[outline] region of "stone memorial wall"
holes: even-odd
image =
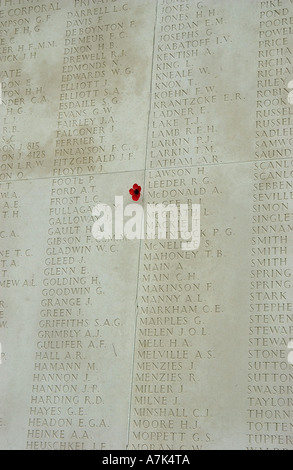
[[[5,450],[243,450],[292,450],[293,334],[292,272],[293,157],[293,0],[262,1],[258,0],[0,0],[0,449]],[[201,245],[184,248],[184,231],[173,237],[170,219],[156,219],[156,235],[148,236],[149,220],[143,237],[132,227],[133,237],[126,236],[134,209],[159,206],[185,208],[189,216],[196,206]],[[96,238],[93,230],[99,205],[103,203],[112,217],[112,235]],[[141,185],[141,197],[134,203],[128,190],[135,184]]]

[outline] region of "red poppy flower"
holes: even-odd
[[[132,197],[132,198],[134,201],[138,201],[140,199],[141,191],[141,187],[139,185],[135,184],[134,183],[133,188],[130,189],[129,192]]]

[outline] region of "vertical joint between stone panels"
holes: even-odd
[[[139,280],[139,272],[141,257],[143,239],[140,240],[137,270],[137,281],[135,301],[134,307],[135,309],[135,323],[134,328],[133,347],[132,368],[131,372],[130,389],[129,409],[128,414],[127,440],[126,445],[126,449],[130,448],[129,447],[130,435],[131,421],[132,405],[133,393],[134,371],[134,366],[136,346],[137,325],[139,310],[138,302]],[[153,33],[153,43],[152,54],[151,67],[150,78],[149,101],[149,106],[147,120],[147,128],[146,139],[145,154],[143,182],[143,189],[145,190],[147,163],[149,144],[150,123],[151,115],[152,96],[153,86],[153,77],[154,63],[155,53],[156,35],[158,16],[158,8],[159,0],[156,0],[155,13],[155,17]]]

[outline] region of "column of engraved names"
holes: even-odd
[[[16,187],[15,183],[9,182],[0,182],[0,214],[2,221],[0,233],[0,364],[1,384],[3,388],[1,391],[4,397],[7,392],[4,378],[11,365],[9,360],[11,358],[7,352],[9,337],[9,326],[11,326],[11,321],[9,321],[9,312],[12,307],[12,300],[21,287],[25,286],[26,282],[22,277],[18,271],[21,259],[25,254],[29,255],[30,251],[19,244],[19,224],[21,220],[19,201],[19,196],[16,191]],[[8,422],[8,417],[4,406],[0,407],[0,434],[5,433],[5,427]]]
[[[213,67],[214,59],[217,54],[223,54],[230,41],[230,36],[226,34],[227,22],[224,11],[212,3],[168,0],[159,1],[158,14],[158,24],[156,32],[153,79],[153,91],[151,105],[151,123],[152,127],[148,163],[148,168],[159,168],[217,163],[222,161],[223,153],[217,145],[216,107],[221,106],[225,108],[228,102],[235,100],[228,94],[217,90],[217,79]]]
[[[47,81],[43,79],[38,69],[38,63],[49,56],[52,50],[58,59],[58,36],[53,39],[52,29],[48,35],[48,25],[62,21],[61,6],[60,2],[55,1],[45,4],[36,1],[26,2],[22,0],[5,0],[0,3],[0,61],[2,65],[0,73],[1,91],[1,135],[0,158],[0,180],[23,179],[40,173],[43,169],[51,147],[46,140],[50,141],[50,127],[45,124],[40,137],[35,131],[37,126],[32,125],[28,133],[26,126],[26,119],[29,115],[33,125],[35,121],[42,122],[46,119],[46,113],[52,101]],[[44,68],[48,67],[50,73],[48,62],[44,62]]]
[[[38,255],[41,244],[42,222],[44,200],[38,207],[34,195],[39,194],[42,184],[35,182],[14,181],[10,182],[0,183],[1,206],[0,254],[1,275],[0,286],[1,314],[0,341],[2,345],[2,361],[0,369],[1,377],[1,390],[2,404],[0,413],[4,420],[5,430],[1,436],[1,444],[5,449],[15,434],[15,419],[20,423],[26,422],[26,410],[24,406],[15,413],[10,410],[18,409],[20,393],[25,403],[30,391],[22,384],[31,370],[30,360],[32,351],[30,342],[32,331],[30,327],[34,306],[38,305],[38,291],[39,284]],[[23,446],[23,436],[19,434],[14,441],[16,446]],[[6,406],[8,399],[10,406]]]
[[[202,387],[209,387],[206,377],[206,371],[215,358],[216,354],[210,337],[214,328],[215,318],[220,316],[225,310],[218,297],[214,277],[211,272],[221,268],[224,258],[223,245],[219,246],[220,238],[228,240],[231,234],[231,229],[219,227],[212,217],[211,207],[220,202],[221,189],[215,184],[215,180],[206,167],[148,171],[146,180],[147,200],[150,203],[166,202],[176,204],[202,202],[201,248],[197,251],[184,252],[181,248],[181,242],[159,240],[145,242],[142,251],[142,258],[140,272],[140,286],[138,300],[138,315],[133,390],[133,398],[130,440],[131,449],[168,449],[183,448],[203,449],[211,445],[213,438],[209,423],[209,415],[214,413],[213,404],[203,398]]]
[[[20,213],[19,196],[15,182],[0,182],[0,215],[2,220],[0,236],[0,269],[1,277],[0,284],[1,294],[0,329],[0,341],[3,348],[4,344],[4,333],[8,326],[8,304],[10,291],[25,284],[23,280],[21,283],[17,270],[21,258],[25,252],[29,255],[29,250],[21,251],[17,238],[19,238],[18,225],[20,222]]]
[[[215,359],[215,352],[209,339],[212,329],[212,319],[225,311],[217,299],[215,280],[211,274],[223,260],[223,245],[219,246],[217,235],[227,239],[232,232],[219,229],[211,219],[213,203],[218,204],[222,188],[218,188],[212,175],[206,167],[190,168],[186,165],[217,163],[218,159],[211,141],[215,133],[211,117],[212,106],[219,99],[211,78],[207,79],[208,66],[212,63],[211,58],[221,46],[217,32],[224,19],[214,10],[200,3],[165,1],[159,3],[158,20],[155,48],[151,113],[151,127],[147,165],[158,170],[147,172],[145,186],[147,202],[165,204],[202,203],[202,243],[199,252],[183,253],[179,244],[171,241],[147,242],[143,246],[138,309],[138,319],[133,389],[133,402],[130,441],[131,448],[142,449],[208,448],[214,440],[209,426],[210,402],[202,398],[202,387],[208,387],[204,371]]]
[[[103,399],[98,382],[101,371],[100,363],[106,348],[102,325],[98,326],[96,317],[93,313],[92,300],[96,299],[101,292],[99,275],[91,276],[88,264],[90,254],[92,197],[95,191],[94,176],[78,177],[52,179],[50,207],[48,217],[49,222],[47,243],[42,282],[42,297],[38,323],[34,369],[27,436],[27,449],[37,450],[42,449],[70,450],[100,448],[105,446],[99,436],[99,430],[105,430],[107,423],[102,415]]]
[[[291,2],[280,0],[276,2],[260,2],[258,6],[259,28],[258,76],[256,123],[256,145],[255,158],[260,160],[254,164],[253,217],[253,227],[251,267],[250,322],[249,334],[248,417],[248,444],[249,448],[274,449],[292,449],[292,387],[290,383],[292,379],[292,366],[288,361],[288,345],[293,333],[292,325],[293,309],[290,293],[292,286],[292,267],[290,263],[290,246],[292,239],[293,160],[287,158],[292,156],[292,121],[293,109],[288,105],[286,87],[293,73],[292,60],[292,41],[290,37],[293,22]]]
[[[21,190],[18,186],[16,182],[2,182],[0,185],[0,216],[2,220],[0,236],[1,250],[0,266],[1,274],[0,286],[4,293],[8,289],[29,286],[31,282],[31,278],[29,282],[21,271],[22,257],[28,258],[32,256],[31,250],[31,246],[27,246],[26,243],[21,246],[20,239],[22,235],[20,231],[21,225],[25,219],[25,215],[23,209],[20,199]],[[3,322],[3,327],[6,327],[6,322]]]
[[[77,174],[98,173],[109,171],[118,160],[130,162],[136,158],[130,143],[125,140],[118,145],[119,139],[119,127],[121,123],[121,117],[119,113],[119,106],[125,106],[125,97],[128,93],[127,88],[132,69],[128,55],[131,42],[128,36],[129,31],[135,29],[135,23],[130,12],[131,8],[127,3],[117,0],[106,5],[96,6],[95,1],[83,2],[76,0],[74,3],[75,9],[67,12],[66,29],[64,43],[64,52],[61,81],[56,150],[55,149],[54,175],[70,175]]]

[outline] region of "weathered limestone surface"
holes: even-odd
[[[0,359],[0,449],[49,450],[123,449],[138,450],[292,449],[292,381],[293,321],[292,292],[293,109],[289,94],[293,78],[292,55],[293,0],[262,1],[256,0],[76,0],[48,1],[0,0]],[[114,239],[96,240],[91,233],[96,218],[91,211],[98,204],[107,204],[112,210],[114,229],[117,222],[117,196],[123,196],[124,206],[133,203],[128,190],[136,183],[143,187],[139,204],[146,215],[148,204],[201,205],[201,242],[198,250],[182,250],[182,239]]]

